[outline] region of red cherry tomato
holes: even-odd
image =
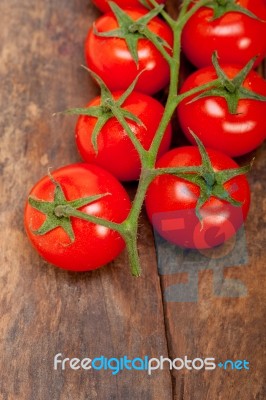
[[[238,64],[244,66],[253,56],[258,56],[255,66],[259,64],[266,54],[266,3],[262,0],[238,0],[236,3],[248,9],[262,20],[258,20],[238,12],[229,12],[218,18],[212,21],[213,15],[213,9],[206,7],[202,7],[191,17],[185,26],[182,35],[182,48],[185,54],[192,63],[199,68],[207,66],[212,64],[211,57],[214,51],[218,52],[220,63],[227,64]]]
[[[96,154],[92,144],[92,134],[97,120],[96,118],[82,115],[78,119],[76,127],[76,140],[78,149],[82,157],[86,162],[95,163],[109,171],[118,179],[124,181],[137,180],[139,177],[141,166],[140,160],[138,154],[126,132],[115,118],[109,119],[100,132],[98,138],[98,153]],[[139,125],[131,120],[127,120],[130,127],[144,148],[148,151],[161,119],[164,109],[162,105],[156,100],[151,97],[141,93],[132,92],[124,103],[122,108],[127,110],[139,118],[143,125]],[[169,149],[171,138],[171,126],[169,125],[163,138],[159,151],[160,156]],[[96,106],[100,104],[100,99],[98,96],[87,105],[90,106]],[[116,100],[122,95],[122,92],[117,92],[112,94]]]
[[[110,90],[114,91],[119,90],[126,90],[142,69],[148,69],[139,77],[135,90],[149,94],[153,94],[165,87],[169,81],[169,65],[150,40],[144,39],[139,39],[137,48],[139,60],[138,65],[135,63],[124,39],[109,37],[104,37],[96,36],[92,29],[90,29],[85,43],[85,54],[87,65],[93,71],[103,79]],[[162,38],[171,46],[173,39],[172,31],[166,23],[155,16],[148,25],[148,28]],[[100,32],[107,32],[118,28],[118,24],[116,18],[113,13],[108,13],[99,18],[95,23],[95,28]],[[145,15],[147,11],[139,8],[125,10],[127,14],[135,20]]]
[[[63,228],[58,227],[43,235],[36,235],[33,231],[39,229],[45,220],[45,215],[34,208],[27,202],[24,215],[25,227],[29,239],[34,247],[45,260],[61,268],[74,271],[84,271],[93,270],[102,266],[115,259],[124,248],[124,241],[118,233],[105,227],[77,218],[71,217],[72,226],[75,236],[73,244]],[[122,186],[110,173],[95,165],[78,163],[60,168],[52,173],[53,178],[60,184],[67,200],[74,200],[83,197],[106,193],[110,194],[90,204],[82,207],[79,210],[91,215],[99,217],[119,223],[126,219],[131,206],[127,193]],[[31,189],[30,196],[45,201],[53,201],[54,197],[55,185],[47,175],[42,179]]]
[[[131,8],[139,7],[142,5],[139,0],[113,0],[113,2],[123,9],[126,8]],[[109,1],[107,0],[92,0],[92,1],[102,12],[106,12],[110,11]],[[157,3],[162,4],[166,3],[165,2],[165,0],[158,0]]]
[[[212,196],[201,208],[202,221],[200,222],[196,214],[196,204],[200,194],[200,190],[198,186],[187,181],[168,174],[156,177],[149,187],[146,198],[146,209],[150,220],[155,228],[163,238],[181,247],[198,249],[211,248],[224,242],[235,234],[246,218],[249,209],[250,199],[250,190],[246,177],[240,176],[234,178],[224,184],[224,186],[235,200],[242,202],[242,206],[236,207],[225,201]],[[201,163],[201,157],[198,148],[193,146],[176,148],[164,154],[157,163],[157,168],[168,167],[199,166]],[[227,156],[222,153],[209,149],[207,149],[214,170],[218,171],[230,168],[236,168],[237,164]]]
[[[251,151],[256,148],[262,143],[266,136],[265,114],[266,112],[266,102],[255,100],[245,99],[239,100],[237,114],[230,114],[228,110],[228,106],[225,99],[220,97],[207,97],[196,101],[189,104],[189,101],[196,96],[191,96],[181,102],[178,108],[178,115],[181,126],[185,134],[192,143],[195,143],[189,131],[189,127],[201,140],[205,146],[210,147],[223,152],[232,157],[240,156]],[[190,75],[184,83],[181,89],[182,93],[218,78],[213,67],[206,67]],[[244,82],[243,86],[248,89],[262,95],[266,96],[266,81],[255,72],[251,71]],[[232,79],[241,69],[237,67],[225,66],[222,68],[228,77]]]

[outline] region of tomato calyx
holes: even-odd
[[[141,39],[147,39],[149,40],[162,49],[166,48],[170,48],[169,44],[163,39],[151,31],[147,26],[148,23],[161,12],[165,5],[159,5],[140,18],[136,21],[132,19],[129,15],[116,4],[113,2],[108,2],[117,20],[118,24],[118,28],[107,32],[99,32],[96,28],[94,24],[93,31],[95,35],[100,37],[115,38],[119,38],[124,39],[127,45],[129,51],[135,63],[138,65],[139,58],[138,55],[138,41]]]
[[[234,199],[231,194],[224,186],[224,184],[234,177],[245,174],[250,171],[252,164],[237,168],[225,169],[221,171],[215,171],[207,152],[203,144],[197,136],[190,130],[191,135],[193,136],[197,144],[201,156],[202,162],[200,166],[195,166],[160,168],[154,169],[151,173],[155,176],[170,174],[182,179],[183,179],[196,185],[200,188],[200,194],[197,201],[195,212],[200,222],[203,218],[201,212],[201,208],[212,196],[219,199],[227,202],[237,207],[241,207],[242,203]]]
[[[36,235],[43,235],[55,229],[55,228],[60,227],[65,231],[69,238],[72,244],[75,240],[75,235],[73,230],[71,221],[70,217],[73,212],[86,205],[88,205],[110,194],[109,193],[101,194],[80,198],[70,201],[66,199],[64,192],[60,184],[54,179],[49,172],[49,177],[52,182],[55,186],[54,195],[53,201],[47,201],[30,196],[28,200],[29,204],[34,208],[41,212],[41,213],[45,214],[46,218],[42,225],[36,230],[31,231]],[[79,212],[85,215],[89,217],[89,215],[85,213]],[[98,218],[93,216],[92,216],[92,218]]]
[[[211,20],[212,21],[217,19],[221,17],[230,12],[235,12],[247,15],[251,18],[255,19],[260,20],[256,15],[244,7],[240,5],[236,4],[235,0],[211,0],[210,2],[205,5],[205,7],[210,8],[213,10],[213,16]]]
[[[99,85],[101,94],[100,95],[101,100],[99,106],[92,106],[84,108],[75,108],[64,111],[65,114],[74,115],[83,115],[97,118],[97,121],[94,127],[91,140],[93,148],[97,156],[98,153],[98,145],[97,140],[101,130],[110,118],[116,118],[126,130],[134,145],[140,149],[140,151],[144,150],[142,146],[131,130],[125,118],[133,121],[139,125],[145,127],[144,123],[134,114],[127,110],[122,108],[123,104],[133,91],[140,76],[145,70],[145,69],[140,72],[128,88],[118,99],[114,99],[114,97],[102,79],[95,73],[84,66],[83,66],[93,77]]]
[[[239,100],[246,99],[261,101],[266,101],[266,97],[259,94],[243,87],[244,82],[252,68],[257,58],[257,57],[252,58],[234,78],[230,79],[225,73],[219,65],[217,52],[214,52],[212,56],[212,62],[218,77],[218,81],[214,86],[214,87],[201,93],[188,102],[188,104],[192,103],[200,99],[213,96],[217,97],[221,97],[225,99],[227,103],[228,109],[231,114],[237,114],[237,109]]]
[[[151,9],[152,8],[150,4],[149,4],[147,0],[139,0],[140,4],[147,8],[147,9]]]

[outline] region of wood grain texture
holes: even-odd
[[[225,277],[240,279],[249,290],[246,297],[236,299],[218,298],[213,294],[212,272],[203,270],[199,275],[199,298],[197,303],[171,303],[163,300],[164,291],[168,286],[178,282],[186,282],[187,274],[158,276],[152,231],[144,214],[140,226],[139,248],[144,273],[140,279],[132,279],[128,271],[126,254],[122,254],[115,262],[94,273],[75,274],[61,271],[42,261],[29,244],[23,228],[23,210],[27,194],[32,185],[46,173],[49,166],[55,168],[79,160],[74,143],[74,118],[62,116],[51,117],[54,112],[85,104],[97,94],[97,89],[80,65],[83,61],[83,43],[88,27],[99,14],[89,1],[77,0],[32,1],[3,0],[0,4],[1,23],[0,38],[0,76],[1,80],[0,115],[0,174],[1,178],[0,195],[0,314],[0,400],[172,400],[238,400],[264,400],[263,383],[264,376],[263,353],[265,346],[265,210],[265,147],[258,151],[255,165],[250,175],[252,194],[252,208],[246,227],[249,258],[248,265],[243,267],[232,266],[225,271]],[[251,362],[251,371],[180,372],[158,371],[149,377],[146,373],[125,371],[115,376],[108,371],[53,371],[53,358],[58,352],[67,357],[92,357],[149,356],[190,357],[245,358]],[[176,13],[177,1],[169,1],[169,10]],[[132,195],[135,187],[128,186]]]
[[[187,356],[191,359],[198,357],[215,357],[216,361],[237,360],[249,360],[251,370],[235,371],[216,369],[214,373],[207,371],[188,371],[184,372],[176,371],[172,372],[173,386],[173,400],[222,400],[226,399],[235,400],[261,400],[266,398],[265,362],[266,348],[266,322],[265,315],[266,293],[265,289],[266,277],[265,262],[266,250],[266,224],[265,211],[266,203],[265,199],[266,187],[266,143],[257,150],[239,159],[239,163],[244,165],[249,162],[255,157],[255,163],[248,177],[251,190],[251,207],[248,218],[245,224],[245,232],[243,244],[246,248],[248,260],[242,263],[235,264],[226,264],[222,272],[224,279],[220,281],[219,293],[215,293],[214,271],[202,268],[197,275],[198,281],[198,300],[194,302],[174,302],[164,301],[165,320],[170,359]],[[190,277],[188,273],[174,273],[161,275],[161,286],[164,294],[173,286],[182,284],[189,286],[189,279],[195,280],[195,275]],[[222,292],[227,290],[230,279],[237,280],[246,290],[246,294],[237,298],[231,298]],[[176,1],[168,3],[168,9],[171,15],[176,16],[177,12]],[[182,75],[186,75],[187,61],[181,70]],[[264,70],[259,70],[265,76],[265,63]],[[236,259],[241,260],[241,254]]]
[[[74,118],[58,116],[53,118],[51,113],[71,107],[83,105],[95,95],[97,90],[85,71],[80,68],[83,61],[83,42],[87,31],[93,20],[99,15],[93,6],[84,1],[51,1],[45,2],[26,0],[21,3],[15,1],[1,2],[0,63],[1,83],[1,273],[1,320],[0,324],[1,342],[1,371],[0,400],[95,399],[172,399],[170,373],[166,371],[155,377],[139,372],[132,374],[127,371],[113,377],[110,371],[89,373],[68,370],[61,372],[53,370],[53,356],[60,352],[67,357],[94,357],[103,355],[107,357],[157,355],[167,353],[160,283],[156,269],[155,252],[152,243],[152,233],[147,223],[143,221],[140,235],[140,252],[146,268],[140,280],[131,278],[127,266],[127,258],[124,253],[116,262],[97,272],[77,275],[58,270],[42,261],[30,246],[25,236],[22,219],[25,200],[30,187],[42,176],[46,174],[49,166],[55,168],[78,160],[74,139]]]
[[[240,371],[229,372],[222,370],[217,370],[214,375],[209,372],[187,373],[180,380],[180,375],[175,372],[175,398],[180,399],[180,391],[184,392],[183,399],[207,399],[265,399],[265,334],[266,330],[265,317],[265,218],[263,211],[265,207],[265,179],[263,183],[261,177],[265,170],[265,158],[261,158],[265,148],[257,157],[256,165],[250,177],[251,185],[253,189],[253,199],[251,211],[246,225],[247,243],[249,255],[249,262],[246,266],[226,268],[224,272],[226,279],[235,278],[244,283],[248,291],[247,296],[235,299],[217,297],[213,292],[213,274],[208,271],[202,271],[199,281],[199,299],[197,303],[165,303],[168,338],[170,345],[170,356],[174,358],[186,354],[191,357],[195,356],[204,357],[212,356],[221,361],[243,359],[250,360],[250,371]],[[164,288],[178,282],[178,275],[162,277]]]

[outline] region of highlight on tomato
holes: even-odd
[[[112,12],[105,14],[96,20],[93,26],[89,31],[85,43],[85,56],[88,67],[99,76],[101,77],[111,91],[126,90],[139,73],[139,71],[145,70],[136,85],[136,90],[148,94],[153,94],[164,88],[168,84],[170,73],[169,64],[149,38],[150,37],[157,41],[157,44],[163,48],[166,54],[170,55],[173,41],[173,33],[169,26],[162,20],[156,16],[159,11],[148,11],[143,8],[129,9],[122,10],[116,4],[112,3]]]
[[[97,164],[112,173],[118,180],[125,181],[137,180],[140,174],[141,166],[140,158],[138,153],[126,131],[115,117],[111,117],[101,128],[97,136],[97,150],[93,145],[93,133],[96,125],[99,119],[92,116],[80,115],[77,121],[76,128],[76,141],[78,149],[84,161]],[[134,115],[139,120],[126,119],[128,125],[145,150],[149,149],[158,127],[164,111],[164,107],[155,99],[147,95],[133,91],[122,104],[122,110]],[[159,149],[159,156],[165,153],[170,147],[172,129],[170,123],[167,128]],[[88,107],[100,106],[101,98],[97,97],[88,104]],[[115,100],[120,99],[124,92],[115,92],[111,94]]]
[[[87,271],[96,269],[115,259],[125,247],[124,241],[120,234],[112,229],[97,223],[98,219],[108,220],[114,223],[121,223],[126,219],[131,208],[131,204],[127,193],[120,183],[108,172],[98,166],[84,163],[76,163],[57,169],[37,182],[30,192],[25,208],[24,219],[25,230],[32,245],[45,260],[57,267],[71,271]],[[90,221],[83,219],[84,215],[92,219]]]
[[[213,52],[217,51],[219,55],[221,64],[237,64],[241,66],[245,65],[254,55],[258,57],[254,66],[258,65],[266,55],[266,4],[265,0],[214,0],[209,2],[206,6],[200,8],[187,22],[182,33],[182,49],[187,57],[196,67],[201,68],[210,65]],[[194,0],[190,5],[195,4]]]
[[[158,233],[165,239],[183,248],[200,249],[207,249],[220,245],[233,236],[239,230],[247,216],[250,203],[250,189],[247,179],[241,172],[236,162],[223,153],[208,148],[203,156],[197,146],[186,146],[173,149],[162,156],[156,164],[156,168],[187,168],[204,166],[195,175],[191,171],[184,175],[175,176],[178,172],[163,174],[155,178],[148,188],[146,199],[146,209],[150,221]]]
[[[217,70],[212,66],[200,69],[193,73],[186,79],[181,88],[181,93],[216,80],[220,74],[222,76],[218,86],[196,95],[191,96],[183,100],[178,106],[177,111],[180,124],[183,131],[192,144],[196,143],[190,132],[190,129],[198,136],[205,146],[218,150],[232,157],[237,157],[252,151],[258,147],[263,142],[266,137],[266,126],[265,122],[266,106],[266,80],[253,70],[250,71],[252,64],[252,60],[247,66],[242,69],[238,66],[225,65]]]

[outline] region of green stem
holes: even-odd
[[[141,158],[145,157],[146,153],[147,153],[140,142],[137,138],[134,133],[131,129],[123,115],[118,107],[112,107],[112,112],[122,126],[124,128],[128,135]]]
[[[187,11],[190,4],[191,4],[191,0],[183,0],[179,16],[179,19],[182,19]]]
[[[100,225],[118,232],[123,238],[125,242],[127,249],[130,263],[130,267],[132,275],[137,277],[140,276],[141,272],[140,260],[139,260],[137,244],[137,231],[138,225],[131,222],[134,218],[134,216],[128,219],[121,223],[116,223],[91,215],[86,214],[73,208],[67,205],[65,206],[59,206],[60,212],[69,217],[74,217],[85,220],[92,223]]]
[[[175,23],[175,21],[165,10],[164,8],[160,13],[165,20],[168,24],[169,26],[173,28]],[[158,7],[159,6],[159,2],[158,4],[157,1],[154,0],[150,0],[150,2],[154,7]]]
[[[130,235],[126,237],[125,241],[129,259],[130,261],[130,266],[131,274],[136,277],[139,277],[141,274],[141,269],[138,251],[137,242],[137,232],[134,234]]]
[[[139,276],[141,270],[137,247],[137,240],[138,222],[140,214],[145,198],[146,193],[149,185],[156,175],[153,173],[158,152],[162,139],[178,103],[188,96],[204,89],[195,88],[188,92],[181,95],[177,95],[180,64],[181,42],[181,35],[183,27],[186,22],[186,15],[189,13],[191,15],[199,8],[207,2],[207,0],[201,0],[186,14],[181,9],[182,19],[182,23],[179,23],[179,19],[176,21],[171,20],[170,26],[172,27],[174,35],[173,44],[173,54],[171,58],[167,55],[163,54],[167,60],[170,66],[170,77],[169,92],[163,115],[156,133],[148,152],[143,149],[141,151],[136,147],[140,155],[142,167],[138,187],[129,216],[123,224],[124,227],[128,233],[125,237],[130,263],[131,272],[135,276]],[[117,117],[123,126],[123,118]],[[187,7],[186,1],[182,7]],[[157,50],[161,51],[160,45]]]
[[[150,172],[149,172],[153,179],[158,176],[166,174],[171,174],[176,176],[177,177],[182,177],[187,174],[192,173],[201,173],[201,166],[192,167],[186,166],[187,167],[159,168],[155,168],[150,170]]]
[[[159,147],[165,131],[174,111],[176,106],[174,99],[177,94],[178,77],[180,64],[180,43],[181,29],[177,28],[174,34],[173,57],[170,63],[170,82],[169,93],[164,113],[149,151],[144,153],[143,151],[139,152],[142,166],[138,187],[129,216],[123,224],[128,230],[128,234],[125,238],[130,262],[131,273],[135,276],[139,276],[141,271],[140,262],[137,249],[137,240],[138,222],[140,214],[145,198],[146,193],[149,185],[154,178],[154,175],[150,173],[150,169],[154,168]],[[120,123],[124,122],[119,118]]]
[[[210,0],[199,0],[201,1],[197,1],[186,13],[187,1],[184,1],[183,4],[185,10],[183,13],[183,9],[181,9],[180,16],[176,22],[176,24],[180,26],[181,30],[182,30],[184,26],[187,22],[193,15],[196,11],[197,11],[202,7],[210,3]]]
[[[170,64],[170,79],[169,92],[166,104],[164,113],[155,136],[150,147],[149,152],[151,156],[151,163],[150,167],[154,167],[160,145],[165,131],[176,108],[177,103],[176,100],[178,84],[178,80],[180,67],[180,61],[181,43],[180,45],[181,37],[181,28],[177,25],[174,31],[173,57]]]
[[[157,49],[162,55],[168,63],[169,64],[171,64],[172,58],[170,54],[168,53],[163,44],[157,41],[153,41],[154,46],[157,48]],[[149,30],[150,29],[146,29],[145,34],[146,37],[151,41],[152,41],[152,35]]]
[[[141,271],[140,260],[138,255],[137,244],[137,238],[139,217],[145,198],[146,193],[149,185],[154,178],[143,166],[141,173],[137,190],[133,204],[130,212],[127,219],[125,220],[123,224],[126,234],[125,238],[129,259],[131,272],[133,276],[140,276]]]
[[[138,220],[142,207],[148,187],[151,182],[154,178],[150,173],[148,169],[147,170],[143,168],[142,169],[137,190],[132,206],[131,211],[127,219],[128,223],[132,225],[138,224]]]
[[[74,217],[85,220],[92,223],[100,225],[118,232],[124,237],[124,230],[123,223],[117,223],[101,218],[91,215],[89,215],[81,211],[79,211],[70,206],[66,205],[67,206],[57,206],[60,207],[60,212],[62,213],[63,212],[65,216]],[[55,211],[56,213],[56,208]]]
[[[182,101],[188,97],[193,96],[191,95],[197,94],[202,91],[216,87],[220,84],[220,80],[218,79],[212,81],[202,85],[194,88],[181,94],[177,95],[175,100],[176,102],[176,106]]]
[[[225,6],[228,1],[229,0],[217,0],[217,3],[222,6]]]
[[[169,92],[163,115],[149,150],[145,150],[132,131],[125,118],[117,107],[112,107],[113,114],[124,128],[132,142],[138,153],[141,161],[141,172],[138,186],[131,210],[126,220],[120,224],[105,220],[94,216],[89,215],[68,206],[65,211],[68,216],[80,218],[106,227],[120,233],[125,241],[129,258],[131,272],[133,276],[140,276],[141,270],[137,244],[138,224],[139,218],[147,190],[150,184],[155,177],[164,173],[169,173],[178,174],[182,177],[183,175],[195,172],[195,166],[190,169],[187,166],[184,172],[181,168],[166,169],[155,169],[155,164],[157,157],[159,148],[165,132],[175,110],[177,105],[185,98],[217,84],[217,80],[179,95],[177,94],[180,65],[181,41],[181,35],[183,27],[189,18],[201,7],[206,4],[209,0],[199,0],[188,12],[189,1],[185,0],[182,5],[180,16],[175,22],[170,16],[166,17],[164,10],[162,13],[173,30],[173,46],[172,57],[158,40],[152,42],[165,58],[169,64],[170,70],[170,77]],[[152,5],[156,5],[156,0],[151,0]]]

